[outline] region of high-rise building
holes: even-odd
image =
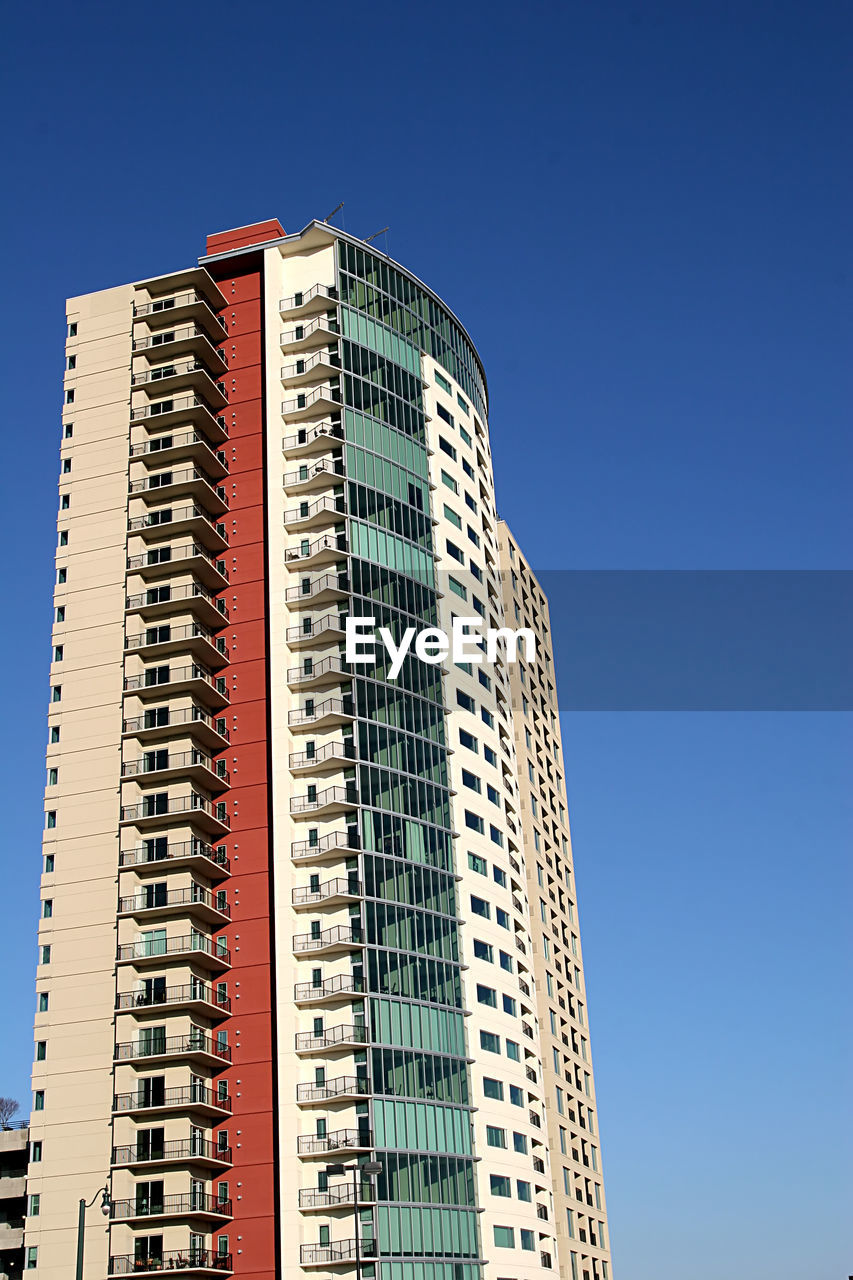
[[[85,1228],[85,1275],[285,1276],[377,1280],[527,1280],[551,1272],[570,1280],[611,1280],[598,1134],[547,609],[540,589],[495,508],[484,368],[464,328],[434,292],[375,248],[318,221],[290,236],[274,221],[212,236],[199,266],[68,300],[52,658],[30,1164],[26,1264],[47,1280],[66,1280],[77,1245],[77,1201],[95,1198]],[[346,618],[369,617],[392,634],[473,617],[489,628],[530,626],[540,644],[538,662],[425,662],[410,652],[397,672],[381,643],[368,663],[346,661]]]

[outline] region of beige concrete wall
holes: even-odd
[[[499,537],[504,607],[510,625],[530,627],[537,633],[538,659],[535,664],[522,663],[510,669],[515,745],[517,756],[540,1026],[560,1273],[567,1280],[607,1280],[612,1275],[585,990],[552,645],[547,599],[506,523],[499,522]]]

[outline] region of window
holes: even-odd
[[[59,726],[51,726],[49,740],[51,744],[57,744],[60,740],[60,730]]]
[[[460,530],[462,529],[462,520],[450,507],[445,504],[443,508],[445,517],[457,528]]]
[[[465,556],[463,551],[454,543],[450,539],[446,539],[446,548],[450,556],[464,565],[465,561]]]
[[[75,393],[74,389],[68,389],[65,394],[65,404],[70,404],[74,403],[75,397]]]
[[[516,1085],[511,1084],[509,1087],[510,1101],[512,1105],[520,1106],[524,1106],[524,1092],[522,1088]]]
[[[493,866],[493,877],[495,882],[502,887],[507,887],[507,876],[505,872],[497,866]]]
[[[498,790],[494,787],[490,785],[487,785],[487,797],[491,803],[500,806],[500,796]]]
[[[39,963],[45,965],[51,962],[51,945],[44,945],[39,948]]]
[[[493,728],[494,726],[494,718],[491,712],[488,711],[485,707],[481,707],[481,718],[486,725]]]
[[[57,578],[56,576],[57,584],[61,585],[67,583],[67,567],[61,567],[57,569]]]
[[[491,765],[496,766],[497,764],[497,753],[490,747],[484,744],[483,751],[485,760]]]
[[[533,1230],[521,1228],[520,1232],[521,1242],[521,1248],[524,1250],[533,1251],[535,1248],[535,1234]]]
[[[31,1142],[31,1146],[30,1163],[38,1163],[42,1161],[43,1149],[43,1144],[41,1140]]]
[[[466,827],[480,834],[484,834],[484,829],[485,825],[483,819],[471,811],[465,810],[465,823]]]
[[[452,575],[448,575],[448,584],[451,590],[461,598],[467,601],[467,589],[456,579]]]
[[[476,991],[478,1002],[493,1008],[497,1008],[497,994],[495,990],[482,984],[477,984]]]
[[[30,1194],[28,1201],[28,1207],[27,1212],[28,1216],[39,1216],[40,1210],[40,1194]]]
[[[26,1252],[26,1269],[36,1269],[38,1260],[38,1250],[37,1246],[28,1246]]]
[[[490,904],[486,901],[479,897],[471,895],[471,909],[473,913],[486,919],[489,919],[491,915],[490,908]]]
[[[53,651],[53,661],[56,662],[62,661],[64,656],[64,647],[61,645],[55,645]]]
[[[528,1202],[532,1202],[532,1193],[530,1183],[522,1180],[516,1180],[517,1198],[522,1201]]]
[[[465,444],[470,447],[472,444],[472,437],[460,423],[459,428],[460,436]]]
[[[521,1058],[520,1046],[516,1043],[508,1039],[506,1041],[506,1056],[512,1060],[520,1062]]]
[[[451,395],[452,391],[450,382],[437,370],[435,370],[435,379],[438,386],[447,393]]]
[[[51,687],[51,702],[54,703],[61,701],[62,693],[62,685],[55,685]]]
[[[522,1154],[526,1154],[528,1149],[528,1143],[525,1135],[514,1131],[513,1136],[513,1147],[516,1152]]]
[[[45,992],[40,992],[38,995],[38,1012],[47,1012],[49,1007],[49,994]]]
[[[462,779],[463,785],[471,789],[479,794],[483,788],[479,777],[463,767],[462,772]]]
[[[72,469],[72,460],[68,458],[62,459],[62,474],[69,474]]]
[[[511,1179],[505,1176],[492,1174],[490,1177],[490,1191],[492,1195],[511,1198]]]
[[[53,900],[47,899],[42,901],[42,918],[52,918],[53,914]]]
[[[478,679],[480,684],[488,690],[491,690],[492,685],[490,677],[480,668],[478,670]]]
[[[503,1128],[487,1125],[486,1129],[487,1145],[492,1147],[504,1149],[507,1147],[506,1132]]]
[[[512,973],[514,970],[514,965],[513,958],[507,953],[501,950],[499,953],[499,959],[500,967],[506,971]]]
[[[74,370],[76,367],[77,359],[76,355],[69,355],[66,360],[66,370]]]
[[[57,785],[58,781],[58,768],[50,768],[48,771],[47,785],[50,786]]]
[[[485,876],[488,872],[488,865],[485,859],[478,855],[468,852],[468,864],[471,869],[480,874]]]
[[[496,922],[502,927],[509,929],[511,925],[509,913],[497,906],[496,911]]]
[[[480,1045],[483,1050],[494,1053],[500,1053],[500,1037],[490,1032],[480,1030]]]
[[[56,828],[57,822],[57,811],[47,811],[45,816],[46,820],[45,824],[47,829],[52,829]]]
[[[33,1109],[36,1111],[40,1111],[44,1110],[45,1093],[44,1090],[36,1090],[34,1093]]]
[[[470,479],[475,479],[475,473],[473,468],[470,463],[469,464],[465,458],[461,458],[461,463],[463,471]]]
[[[42,1061],[46,1060],[47,1052],[47,1045],[46,1041],[38,1041],[36,1044],[36,1048],[35,1057],[36,1061]]]
[[[478,535],[474,529],[469,525],[467,528],[467,536],[478,548],[480,545],[480,540]]]
[[[476,753],[478,750],[478,740],[472,735],[463,729],[459,729],[459,744]]]
[[[441,479],[443,484],[457,494],[459,491],[457,482],[449,474],[442,470],[441,473]]]
[[[71,504],[71,493],[61,493],[59,496],[59,511],[67,511]]]
[[[466,504],[475,514],[478,510],[477,501],[466,491],[464,496]]]
[[[504,1012],[512,1016],[517,1016],[517,1005],[515,999],[503,993],[502,1000]]]
[[[503,833],[494,824],[490,824],[490,837],[491,841],[500,847],[503,847],[504,841]]]
[[[68,530],[60,530],[59,533],[58,546],[68,546],[69,536]]]
[[[483,1082],[483,1086],[484,1096],[496,1100],[503,1101],[504,1097],[503,1085],[501,1081],[493,1078],[484,1077]]]
[[[494,1243],[496,1247],[511,1248],[515,1248],[515,1237],[514,1228],[502,1226],[494,1226],[493,1230],[494,1236]]]
[[[473,948],[475,957],[491,963],[493,962],[493,950],[491,945],[479,939],[474,939],[474,943]]]
[[[70,339],[70,337],[76,337],[78,333],[78,322],[69,322],[67,328],[67,335]]]
[[[456,400],[458,405],[467,416],[469,413],[469,408],[462,396],[457,392],[456,396]],[[469,444],[470,442],[470,436],[469,438]]]
[[[66,439],[71,439],[73,436],[73,423],[67,423],[64,425],[63,438]]]
[[[457,451],[445,438],[440,436],[439,439],[439,443],[441,450],[449,456],[455,461],[457,460]]]
[[[55,611],[55,621],[58,623],[63,623],[66,619],[66,606],[58,606]]]
[[[469,695],[458,689],[456,695],[457,704],[471,713],[475,713],[476,709],[476,704],[474,699]]]

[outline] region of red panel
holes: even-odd
[[[233,921],[227,933],[234,963],[227,982],[233,1010],[228,1029],[233,1058],[228,1077],[234,1113],[227,1125],[235,1165],[223,1178],[229,1183],[235,1218],[221,1233],[229,1236],[235,1274],[242,1280],[272,1280],[278,1274],[276,1204],[277,1163],[274,1115],[275,1082],[271,921],[271,833],[269,827],[267,632],[266,628],[263,375],[262,360],[262,278],[257,254],[211,265],[228,303],[223,315],[229,333],[224,346],[230,365],[224,381],[230,402],[224,412],[230,435],[225,448],[230,473],[225,482],[231,508],[225,517],[230,545],[225,557],[230,579],[224,596],[231,616],[225,633],[232,660],[226,674],[231,703],[226,712],[232,741],[226,754],[232,784],[227,799],[233,827],[226,843],[233,873],[228,885]],[[276,221],[208,237],[208,254],[265,240],[284,234]]]
[[[210,255],[247,247],[283,237],[286,233],[277,218],[218,233],[208,235],[206,241],[206,254]]]

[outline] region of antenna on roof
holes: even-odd
[[[344,201],[341,201],[335,208],[323,221],[327,223],[344,207]]]
[[[364,242],[369,244],[379,236],[387,232],[390,228],[390,226],[386,226],[372,235],[366,238]]]

